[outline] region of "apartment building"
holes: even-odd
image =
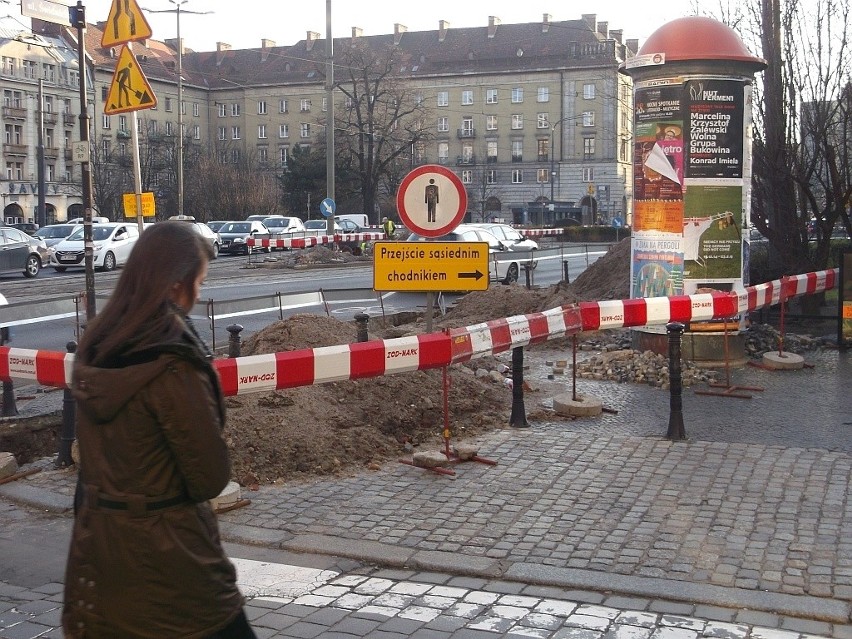
[[[546,13],[536,22],[503,25],[496,16],[487,17],[487,26],[455,29],[445,20],[438,21],[435,30],[412,32],[396,23],[393,33],[367,37],[355,26],[350,37],[334,39],[335,55],[356,43],[376,48],[397,47],[404,62],[394,74],[427,107],[429,136],[410,150],[410,164],[437,163],[451,167],[468,187],[469,219],[499,219],[513,222],[554,223],[583,211],[585,223],[627,216],[632,200],[631,160],[632,80],[617,72],[619,65],[639,48],[637,40],[624,40],[622,30],[612,30],[592,13],[575,20],[555,21]],[[250,160],[272,172],[284,172],[294,148],[315,145],[325,135],[328,107],[324,83],[325,43],[319,33],[308,31],[304,40],[283,47],[265,38],[258,48],[235,49],[221,42],[213,52],[182,51],[184,141],[214,151],[222,163]],[[148,158],[146,180],[159,200],[174,192],[174,149],[178,130],[177,41],[133,43],[133,52],[159,100],[157,109],[137,111],[141,148],[157,157]],[[119,51],[100,48],[103,22],[88,28],[86,47],[94,67],[92,136],[96,163],[120,167],[129,163],[129,114],[106,117],[103,107]],[[338,89],[334,109],[337,118],[350,106]],[[132,184],[96,183],[95,188],[132,191]],[[386,193],[384,207],[393,201]]]

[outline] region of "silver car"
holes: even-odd
[[[498,223],[483,223],[471,225],[488,231],[513,250],[527,250],[538,249],[538,243],[524,235],[516,229],[509,225]]]
[[[254,250],[247,243],[248,238],[256,236],[269,236],[269,231],[262,222],[254,220],[248,220],[246,221],[236,221],[227,223],[220,228],[219,233],[221,240],[220,252],[236,254],[249,254]]]
[[[63,224],[54,224],[42,227],[33,235],[45,241],[48,248],[53,246],[68,237],[83,225],[70,223]]]
[[[28,278],[32,278],[38,275],[43,265],[48,259],[48,249],[43,240],[29,235],[21,230],[8,226],[0,226],[0,272],[21,272]]]

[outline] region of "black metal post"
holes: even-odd
[[[523,392],[523,347],[514,347],[512,353],[512,378],[513,386],[512,393],[513,397],[510,421],[510,426],[520,428],[525,428],[530,426],[526,419]]]
[[[369,315],[365,313],[357,313],[354,317],[357,329],[357,336],[356,338],[358,342],[365,342],[369,340],[368,329]]]
[[[58,455],[55,466],[58,468],[68,467],[74,464],[72,453],[72,449],[73,443],[76,437],[76,410],[75,401],[70,387],[63,390],[63,400],[62,421]],[[75,353],[77,349],[77,342],[72,340],[65,345],[68,353]]]
[[[568,260],[563,260],[564,281],[566,284],[570,283],[569,262]]]
[[[666,325],[668,335],[669,355],[670,407],[670,415],[668,429],[666,437],[673,441],[681,441],[686,439],[683,417],[682,402],[682,364],[681,339],[685,328],[684,324],[677,322],[671,322]]]
[[[522,265],[525,275],[525,285],[527,290],[530,290],[532,286],[531,277],[531,268],[529,262]]]
[[[5,379],[2,383],[2,410],[1,415],[6,418],[19,415],[16,404],[16,399],[13,384],[11,380],[7,381]],[[2,327],[0,330],[0,345],[4,345],[10,341],[10,331],[8,327]]]
[[[230,358],[235,358],[240,357],[241,351],[241,339],[240,334],[244,327],[238,324],[232,324],[225,328],[230,333],[229,337],[228,356]]]

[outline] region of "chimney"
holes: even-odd
[[[448,31],[450,27],[450,23],[446,20],[439,20],[439,31],[438,38],[439,42],[443,42],[445,39]]]
[[[363,29],[359,27],[353,27],[351,28],[352,40],[353,42],[359,38],[361,38],[363,34]]]
[[[544,12],[542,19],[542,33],[546,33],[549,31],[552,15]]]
[[[609,37],[608,36],[608,21],[599,21],[597,27],[597,32],[605,38]]]
[[[224,59],[226,53],[232,49],[231,45],[223,42],[216,42],[216,62],[217,66],[221,65]]]
[[[262,40],[261,38],[261,48],[264,49],[270,49],[275,47],[276,46],[276,42],[270,39],[263,38]]]
[[[622,44],[623,33],[623,29],[614,29],[609,32],[610,37],[617,41],[620,44]]]
[[[399,45],[403,34],[407,31],[407,27],[399,23],[394,23],[394,44]]]
[[[501,20],[495,16],[489,16],[488,33],[488,38],[494,38],[496,34],[497,28],[501,23]]]
[[[586,23],[589,28],[594,32],[598,31],[597,30],[596,25],[596,14],[581,14],[581,20]]]
[[[315,42],[320,38],[321,34],[317,32],[308,31],[306,35],[306,51],[311,51],[313,47]]]
[[[638,52],[639,46],[638,44],[639,40],[637,39],[626,39],[626,46],[629,51],[634,54]]]
[[[172,38],[164,40],[165,44],[174,50],[182,55],[187,51],[183,46],[183,38],[180,39],[180,43],[176,38]]]

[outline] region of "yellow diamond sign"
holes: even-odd
[[[111,115],[155,107],[157,103],[156,97],[147,79],[144,75],[136,59],[128,47],[124,46],[119,57],[104,107],[104,114]]]
[[[147,39],[151,37],[152,31],[136,0],[113,0],[109,15],[104,27],[101,43],[102,48],[109,48],[119,44]]]

